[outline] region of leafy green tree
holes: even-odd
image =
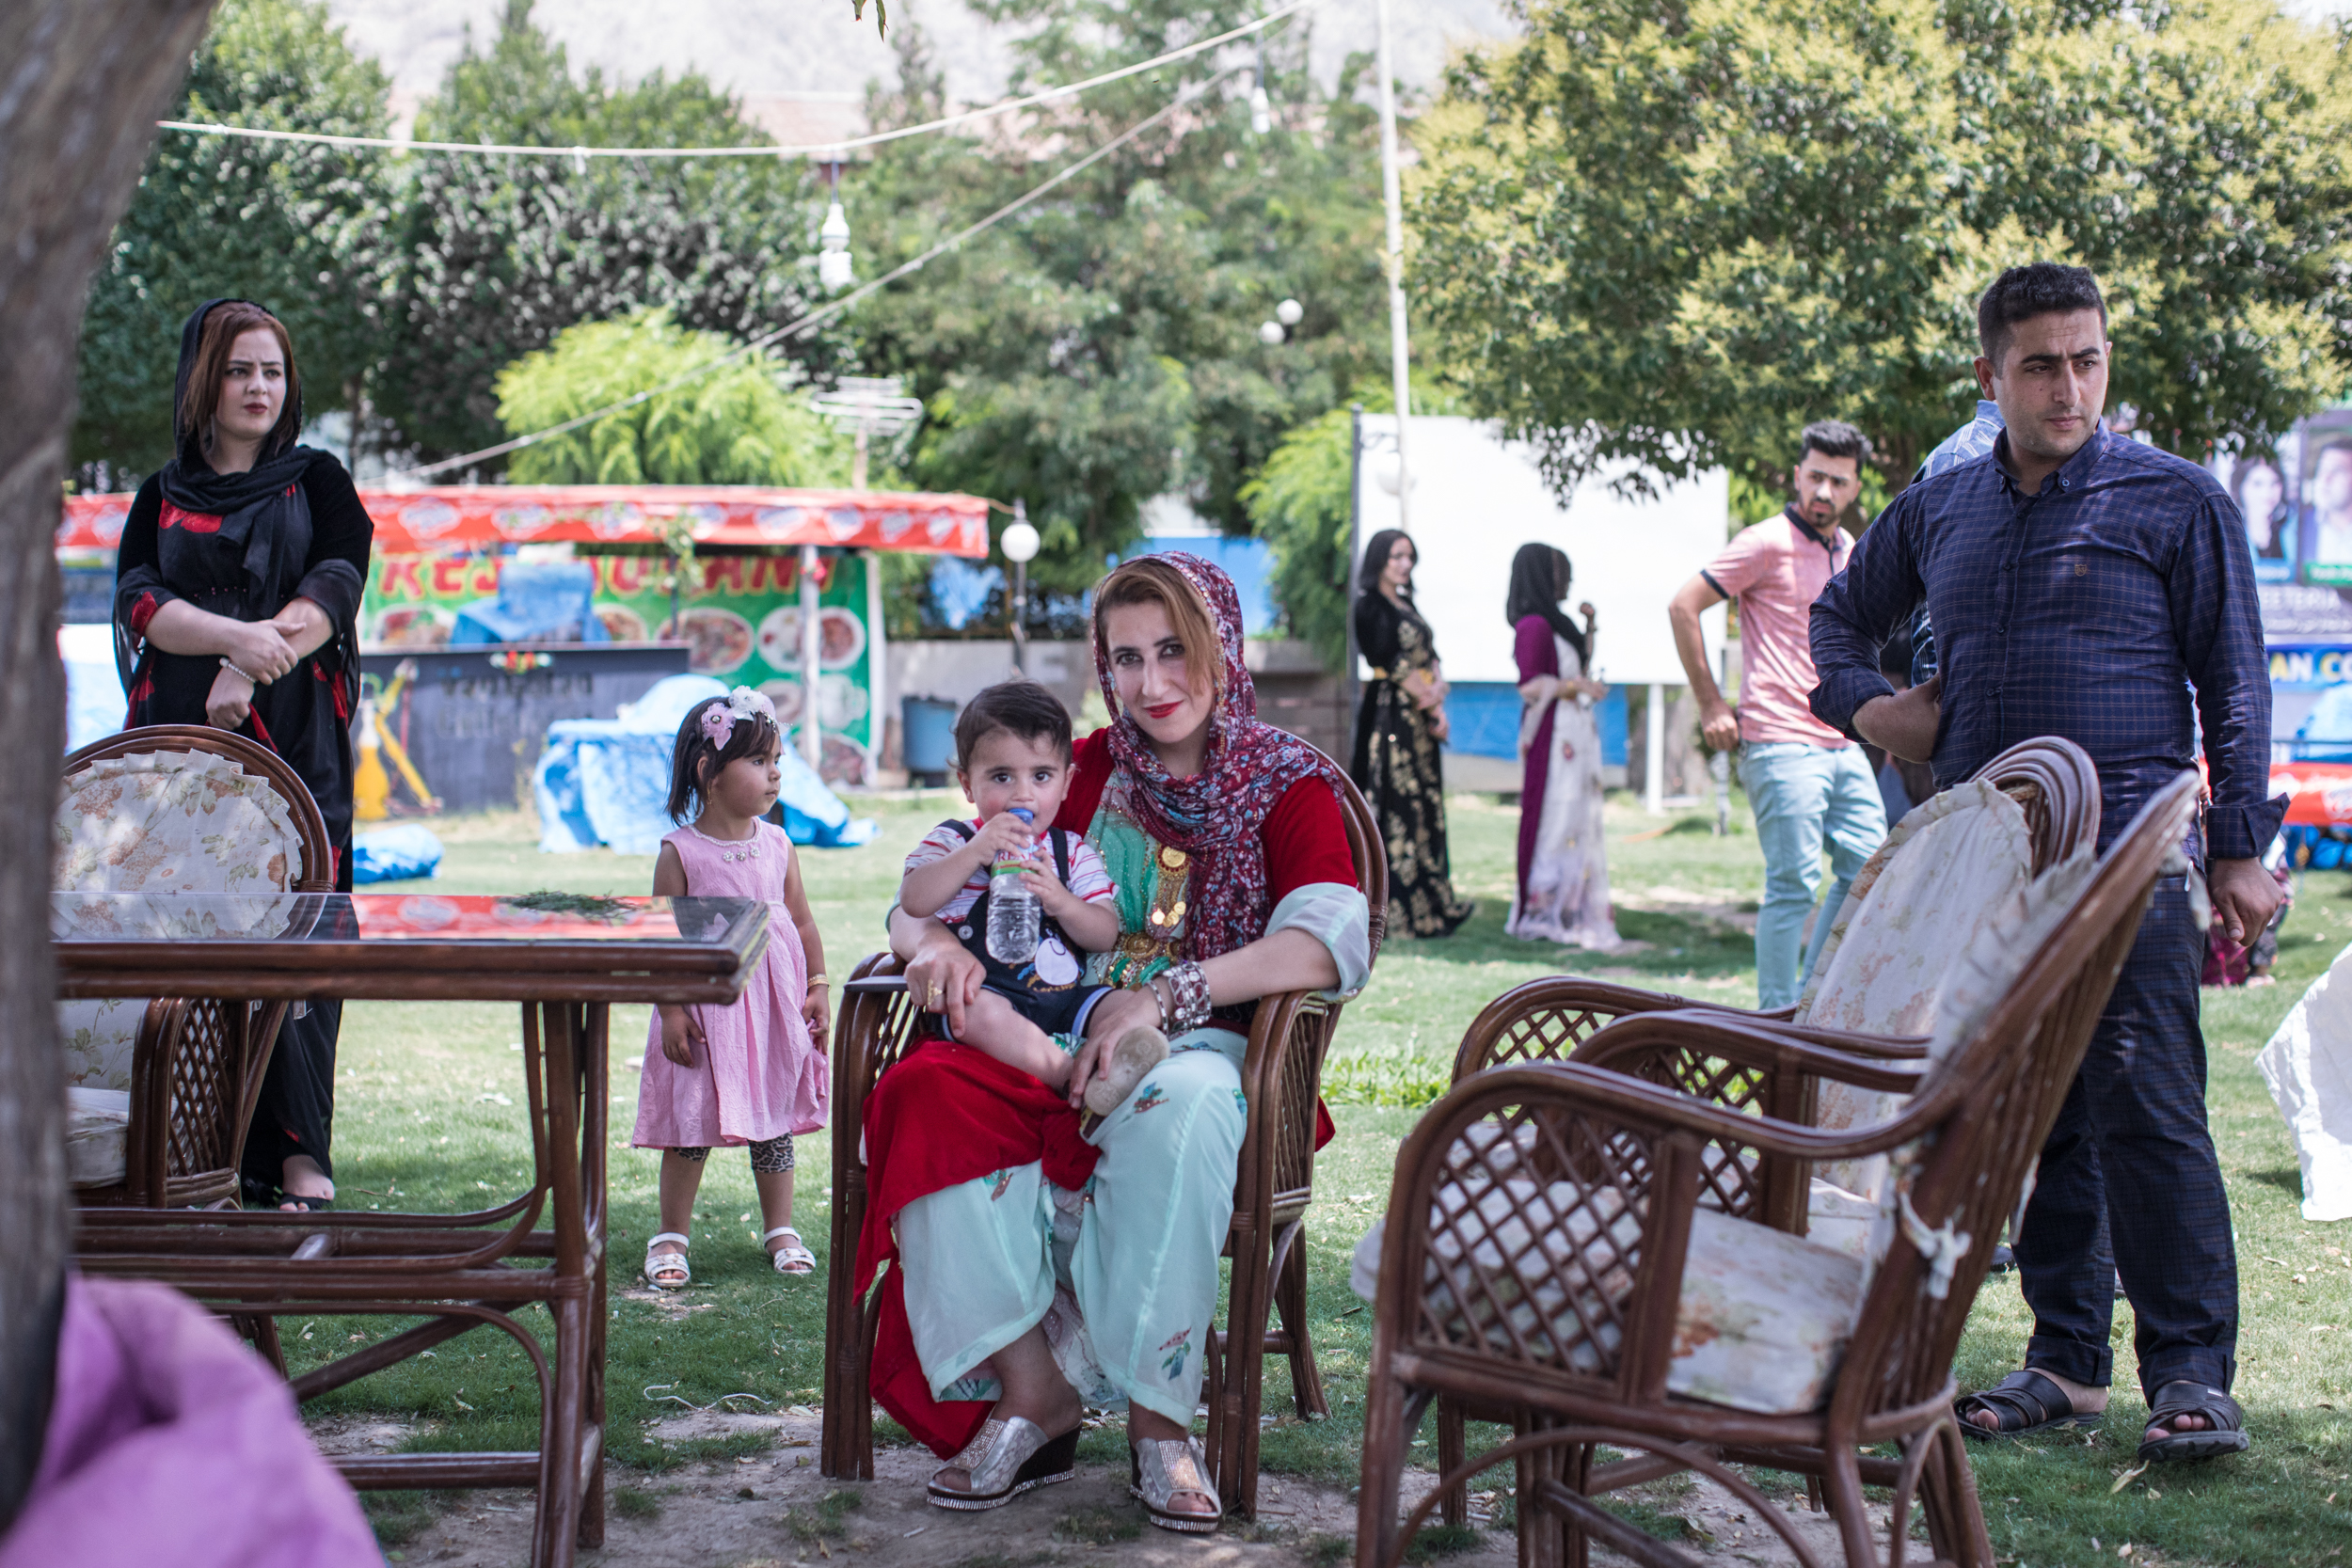
[[[1355,478],[1354,409],[1342,406],[1292,428],[1241,489],[1239,498],[1248,514],[1255,535],[1268,543],[1276,562],[1272,589],[1291,635],[1312,642],[1329,669],[1338,670],[1344,660],[1354,522],[1352,486]],[[1432,381],[1416,375],[1411,391],[1413,411],[1421,416],[1461,413],[1459,398]],[[1394,410],[1391,382],[1367,380],[1358,386],[1353,402],[1369,414],[1389,414]]]
[[[2192,453],[2233,436],[2261,441],[2343,389],[2352,333],[2344,46],[2260,0],[2189,0],[2153,7],[2106,0],[1874,0],[1827,9],[1788,0],[1522,0],[1523,40],[1464,54],[1416,138],[1423,160],[1408,182],[1416,296],[1476,409],[1540,445],[1551,481],[1564,489],[1603,462],[1631,457],[1670,477],[1722,464],[1763,490],[1777,490],[1804,422],[1829,415],[1851,419],[1873,437],[1882,474],[1894,489],[1971,407],[1975,297],[2002,266],[2044,257],[2092,266],[2107,291],[2118,355],[2112,392],[2165,447]]]
[[[1274,128],[1251,134],[1248,50],[1194,59],[1042,107],[982,140],[930,135],[885,145],[843,183],[863,276],[870,277],[921,251],[1161,110],[1179,91],[1197,91],[1185,108],[1057,188],[1051,195],[859,308],[862,369],[904,375],[930,410],[908,462],[915,483],[1025,500],[1044,539],[1030,578],[1045,592],[1078,593],[1138,537],[1141,503],[1175,490],[1232,532],[1248,528],[1239,489],[1292,426],[1334,407],[1345,388],[1378,366],[1385,344],[1375,124],[1356,100],[1359,60],[1328,96],[1306,73],[1304,27],[1275,31],[1265,54]],[[1240,0],[974,0],[990,21],[1025,29],[1016,49],[1015,90],[1073,80],[1230,28],[1259,12]],[[894,31],[901,80],[869,105],[876,125],[904,123],[938,113],[942,87],[914,27]],[[1298,299],[1306,315],[1276,347],[1257,337],[1283,298]]]
[[[850,477],[847,446],[785,380],[790,367],[771,355],[740,356],[631,408],[518,451],[509,459],[508,479],[524,483],[635,483],[838,486]],[[737,346],[722,334],[684,330],[655,309],[621,321],[578,324],[558,334],[550,347],[507,365],[496,381],[501,417],[513,434],[543,430],[676,379],[728,355]]]
[[[156,139],[134,199],[91,285],[79,352],[80,407],[71,448],[74,464],[106,466],[102,483],[126,485],[167,460],[173,451],[171,401],[181,324],[187,312],[209,296],[238,295],[262,301],[285,320],[295,341],[309,412],[354,408],[380,329],[381,230],[389,194],[380,152],[165,132]],[[195,57],[173,119],[347,135],[386,135],[389,83],[376,64],[357,55],[318,0],[223,0]]]
[[[406,187],[381,406],[406,441],[432,457],[476,450],[501,439],[498,373],[510,362],[548,347],[564,327],[658,307],[690,328],[749,337],[805,315],[816,289],[809,266],[820,214],[806,164],[768,159],[652,160],[445,157],[420,158]],[[632,85],[609,84],[596,70],[575,78],[563,50],[531,22],[529,0],[511,0],[487,48],[469,44],[416,123],[420,139],[564,146],[758,146],[768,139],[743,119],[738,103],[693,73],[671,81],[658,71]],[[787,354],[823,364],[834,341],[792,342]]]

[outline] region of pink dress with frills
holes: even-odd
[[[708,838],[690,825],[664,836],[682,863],[691,895],[758,898],[770,904],[767,952],[733,1005],[692,1007],[707,1038],[691,1068],[676,1066],[662,1053],[660,1013],[654,1014],[644,1061],[634,1146],[647,1148],[737,1146],[820,1130],[825,1124],[830,1091],[826,1059],[812,1040],[800,1010],[806,995],[806,961],[800,936],[783,899],[793,847],[786,832],[759,820],[754,838],[735,844]]]

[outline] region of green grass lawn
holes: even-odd
[[[2238,1389],[2256,1442],[2249,1455],[2199,1466],[2153,1469],[2124,1484],[2143,1415],[2131,1370],[2128,1307],[2118,1304],[2119,1389],[2111,1420],[2089,1437],[1976,1449],[1979,1483],[1999,1554],[2024,1565],[2133,1561],[2272,1564],[2324,1562],[2352,1539],[2352,1228],[2305,1225],[2292,1150],[2252,1057],[2307,982],[2352,938],[2352,876],[2318,872],[2306,878],[2273,988],[2206,995],[2214,1124],[2237,1223],[2245,1307]],[[1451,940],[1390,946],[1366,994],[1348,1008],[1327,1079],[1341,1132],[1321,1156],[1310,1239],[1311,1319],[1335,1418],[1307,1426],[1287,1416],[1287,1378],[1269,1368],[1266,1468],[1351,1485],[1357,1473],[1369,1315],[1345,1286],[1349,1249],[1383,1207],[1399,1142],[1446,1080],[1462,1029],[1486,1002],[1515,984],[1592,959],[1505,938],[1517,809],[1455,796],[1451,819],[1456,882],[1479,911]],[[823,1278],[783,1279],[760,1253],[749,1164],[739,1152],[713,1153],[694,1229],[694,1284],[680,1304],[627,1300],[655,1216],[656,1155],[627,1148],[648,1009],[613,1011],[613,1126],[610,1451],[615,1487],[730,1445],[660,1447],[645,1431],[663,1412],[746,1392],[779,1407],[816,1401],[823,1338]],[[516,1009],[502,1006],[366,1004],[345,1010],[335,1145],[342,1208],[471,1209],[518,1189],[527,1173]],[[1624,931],[1648,947],[1606,960],[1608,974],[1717,1000],[1754,1005],[1753,946],[1722,913],[1754,907],[1763,878],[1752,832],[1716,839],[1699,816],[1664,822],[1613,805],[1609,824],[1612,878]],[[316,1418],[403,1421],[416,1448],[511,1449],[535,1441],[538,1400],[518,1349],[479,1331],[305,1407]],[[435,891],[640,893],[650,888],[651,858],[539,854],[522,819],[508,815],[440,822],[446,862]],[[805,874],[836,980],[875,946],[904,851],[961,797],[879,804],[880,837],[863,849],[804,852]],[[1960,1360],[1963,1384],[1989,1384],[2015,1364],[2026,1326],[2013,1281],[1996,1276],[1984,1287]],[[287,1323],[290,1356],[306,1366],[403,1326],[397,1320],[323,1318]],[[798,1220],[822,1268],[828,1261],[829,1138],[800,1139]],[[434,1500],[394,1494],[370,1499],[388,1540],[410,1530]],[[1116,1433],[1100,1430],[1082,1450],[1098,1463],[1120,1459]]]

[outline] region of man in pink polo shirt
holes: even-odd
[[[1817,683],[1808,632],[1811,605],[1847,561],[1850,542],[1837,524],[1859,492],[1859,464],[1867,451],[1866,437],[1847,422],[1825,420],[1804,429],[1802,455],[1792,473],[1793,500],[1781,515],[1740,531],[1712,562],[1679,590],[1668,608],[1676,641],[1709,747],[1739,747],[1741,779],[1755,814],[1768,877],[1756,934],[1759,1006],[1772,1010],[1795,1004],[1831,922],[1820,919],[1808,948],[1803,929],[1820,891],[1824,843],[1836,876],[1826,905],[1834,914],[1858,871],[1885,837],[1887,826],[1881,796],[1861,749],[1812,715],[1808,696]],[[1739,710],[1725,704],[1708,666],[1699,623],[1700,612],[1725,597],[1739,600],[1742,675]]]

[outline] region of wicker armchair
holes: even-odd
[[[1320,1074],[1342,1008],[1312,992],[1294,990],[1263,998],[1256,1008],[1241,1078],[1249,1107],[1237,1169],[1234,1211],[1223,1252],[1232,1262],[1226,1327],[1211,1332],[1206,1349],[1207,1461],[1227,1509],[1247,1515],[1255,1512],[1264,1357],[1288,1356],[1294,1402],[1302,1418],[1329,1414],[1308,1328],[1303,1224],[1311,1198]],[[873,1415],[868,1378],[878,1320],[879,1291],[860,1300],[850,1267],[866,1217],[867,1191],[859,1135],[865,1102],[878,1077],[915,1044],[921,1012],[906,996],[900,960],[885,951],[866,958],[849,981],[835,1027],[831,1247],[820,1465],[827,1478],[870,1480],[873,1475]],[[1377,958],[1387,901],[1387,862],[1375,821],[1359,793],[1342,775],[1340,793],[1351,856],[1371,911],[1371,947]]]
[[[2060,1106],[2153,892],[2194,815],[2198,779],[2187,772],[2156,796],[2096,866],[2043,878],[2013,917],[1979,935],[1938,1020],[1941,1058],[1914,1063],[1839,1056],[1772,1026],[1694,1009],[1629,1019],[1609,1031],[1655,1053],[1692,1052],[1752,1071],[1788,1066],[1912,1093],[1899,1114],[1879,1125],[1832,1132],[1726,1107],[1580,1061],[1493,1069],[1459,1084],[1424,1117],[1401,1152],[1381,1244],[1358,1544],[1362,1568],[1393,1568],[1440,1497],[1492,1464],[1517,1462],[1521,1564],[1583,1564],[1592,1539],[1648,1566],[1692,1560],[1593,1502],[1597,1495],[1687,1469],[1705,1473],[1740,1497],[1808,1568],[1820,1560],[1732,1464],[1777,1467],[1810,1477],[1825,1491],[1850,1568],[1883,1562],[1861,1488],[1894,1488],[1889,1541],[1899,1560],[1914,1501],[1923,1504],[1934,1558],[1965,1568],[1991,1568],[1994,1560],[1953,1414],[1951,1359],[2001,1226]],[[1742,1169],[1774,1159],[1814,1164],[1885,1154],[1897,1161],[1883,1243],[1860,1259],[1749,1222],[1708,1178],[1711,1148],[1740,1148]],[[1402,1514],[1399,1496],[1415,1426],[1439,1395],[1515,1426],[1514,1439],[1449,1467],[1428,1498]],[[1901,1458],[1864,1457],[1861,1448],[1887,1442]],[[1601,1444],[1629,1457],[1596,1465]]]
[[[1813,1069],[1823,1060],[1835,1065],[1845,1113],[1825,1119],[1851,1124],[1860,1097],[1898,1093],[1913,1080],[1925,1043],[1919,1038],[1820,1027],[1792,1015],[1806,1008],[1759,1012],[1560,976],[1521,985],[1489,1004],[1472,1022],[1457,1053],[1454,1083],[1495,1064],[1566,1059],[1624,1073],[1740,1112],[1756,1112],[1779,1121],[1819,1126],[1822,1081]],[[2094,768],[2081,749],[2059,737],[2023,742],[1992,760],[1978,775],[2018,802],[2025,816],[2033,875],[2094,846],[2102,803]],[[1724,1211],[1793,1233],[1804,1234],[1812,1171],[1805,1162],[1763,1158],[1753,1166],[1740,1164],[1734,1149],[1708,1146],[1703,1176]],[[1782,1043],[1732,1061],[1693,1048],[1662,1046],[1657,1037],[1609,1027],[1621,1019],[1673,1008],[1692,1008],[1768,1028]],[[1843,941],[1872,936],[1867,927],[1879,913],[1868,898],[1908,840],[1899,833],[1871,857],[1856,879],[1804,998],[1813,1003]],[[1451,1397],[1440,1400],[1437,1420],[1439,1466],[1451,1471],[1466,1455],[1465,1413]],[[1458,1525],[1467,1517],[1467,1492],[1457,1487],[1444,1500],[1444,1518]],[[1853,1060],[1856,1055],[1881,1059],[1887,1070],[1875,1073]],[[1883,1032],[1886,1021],[1868,1016],[1851,1022]]]
[[[153,726],[123,732],[70,754],[56,822],[62,892],[190,894],[291,895],[333,891],[330,847],[323,816],[305,784],[276,753],[233,733],[199,726]],[[60,1003],[60,1024],[76,1106],[70,1121],[74,1202],[85,1207],[192,1208],[235,1206],[241,1151],[273,1046],[289,1004],[206,999]],[[199,834],[196,816],[180,796],[200,791],[207,846],[148,858],[136,851],[150,838]],[[223,811],[237,807],[251,864],[222,860]]]
[[[1843,1050],[1860,1043],[1845,1032],[1814,1027],[1804,1001],[1790,1008],[1760,1011],[1567,975],[1529,982],[1500,996],[1473,1020],[1457,1050],[1453,1083],[1491,1067],[1572,1058],[1585,1040],[1618,1018],[1647,1011],[1701,1008],[1737,1019],[1781,1022],[1795,1035]],[[2094,768],[2081,749],[2061,738],[2049,737],[2020,743],[1988,763],[1976,777],[1989,780],[2021,805],[2032,838],[2032,871],[2038,874],[2083,845],[2094,843],[2101,808]],[[1847,927],[1872,917],[1867,896],[1900,846],[1891,840],[1865,863],[1843,908],[1823,914]],[[1817,974],[1826,973],[1833,951],[1825,947]],[[1870,1048],[1882,1053],[1907,1053],[1882,1041]],[[1791,1105],[1772,1114],[1792,1115]]]

